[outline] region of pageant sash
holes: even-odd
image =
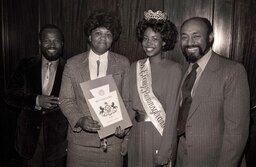
[[[138,61],[136,65],[137,71],[137,87],[139,96],[147,115],[153,124],[160,134],[161,136],[163,133],[163,131],[165,123],[165,119],[166,117],[165,112],[161,104],[155,96],[152,90],[152,81],[150,63],[148,58],[145,63],[144,60],[142,60]]]

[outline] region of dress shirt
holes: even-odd
[[[52,90],[55,79],[57,69],[59,61],[59,59],[54,61],[50,61],[48,60],[43,56],[42,55],[41,77],[41,81],[42,85],[43,85],[45,77],[47,70],[48,63],[50,62],[52,63],[50,68],[51,68],[49,80],[48,87],[49,92],[45,93],[42,89],[42,94],[45,95],[50,95],[50,94]],[[36,98],[36,104],[35,108],[39,110],[41,109],[41,106],[39,106],[38,95]]]
[[[199,66],[197,69],[197,74],[195,82],[191,91],[191,97],[193,97],[195,93],[195,91],[197,87],[202,74],[212,54],[212,49],[211,49],[205,54],[207,55],[205,55],[196,62]],[[193,66],[192,62],[189,67],[190,72],[192,69],[192,64]]]
[[[98,55],[91,50],[90,49],[89,58],[89,66],[90,76],[91,80],[92,80],[102,77],[106,76],[108,64],[108,53],[109,53],[108,51],[101,55]],[[99,70],[99,74],[97,77],[97,63],[98,59],[100,61]]]
[[[41,74],[42,78],[42,85],[43,85],[47,69],[47,66],[49,65],[47,65],[49,62],[52,63],[51,66],[51,70],[50,74],[48,87],[47,89],[51,90],[45,94],[48,95],[50,95],[54,82],[56,74],[57,67],[59,62],[59,59],[54,61],[51,61],[51,62],[46,59],[47,58],[42,57],[42,70],[41,68],[42,76]]]
[[[195,93],[195,91],[197,87],[202,74],[208,62],[211,57],[212,53],[212,49],[210,47],[210,50],[205,54],[207,55],[205,55],[196,62],[199,66],[196,71],[197,71],[196,79],[194,83],[193,87],[191,91],[191,97],[193,97]],[[191,72],[192,68],[192,67],[194,63],[190,63],[190,64],[186,73],[184,77],[186,78],[189,73]],[[182,101],[182,93],[181,96],[180,105],[181,107]]]

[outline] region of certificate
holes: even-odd
[[[80,83],[81,88],[84,95],[90,111],[91,115],[94,120],[98,121],[101,126],[101,128],[98,132],[100,139],[104,138],[115,133],[116,127],[120,126],[123,129],[130,127],[132,124],[124,104],[113,78],[111,75],[109,75],[94,80],[90,80],[82,83]]]

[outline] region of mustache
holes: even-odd
[[[55,47],[51,47],[46,49],[49,49],[47,50],[52,49],[57,50],[57,48]]]
[[[199,48],[201,47],[198,45],[189,45],[185,46],[186,50],[188,48],[198,47]]]

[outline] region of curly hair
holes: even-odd
[[[104,27],[110,31],[112,33],[113,37],[113,41],[115,41],[118,39],[122,29],[120,21],[118,17],[117,17],[112,13],[108,11],[101,10],[97,10],[90,15],[85,23],[84,28],[85,33],[87,36],[88,38],[91,34],[92,30],[93,30],[99,27]]]
[[[169,20],[162,20],[150,19],[151,20],[142,19],[138,24],[136,28],[136,35],[140,43],[141,42],[143,41],[144,33],[146,30],[146,29],[150,27],[155,32],[161,33],[162,39],[166,44],[162,47],[162,51],[166,51],[171,50],[174,48],[178,38],[178,33],[177,28],[174,23],[173,23]]]

